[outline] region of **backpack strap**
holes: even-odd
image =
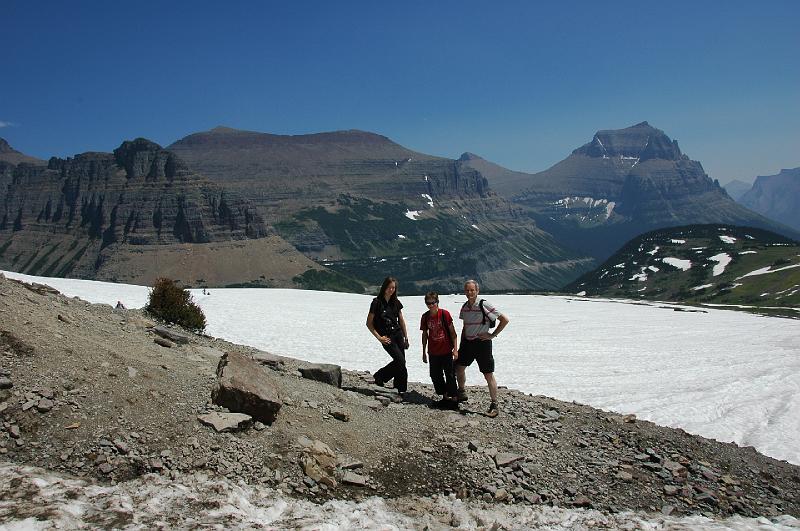
[[[441,320],[442,328],[446,337],[447,341],[451,348],[453,347],[452,340],[450,336],[449,327],[446,322],[445,315],[445,310],[440,308],[441,316]]]
[[[484,300],[486,299],[480,299],[479,303],[479,307],[481,311],[482,315],[482,325],[487,323],[486,322],[487,318],[486,312],[484,308]]]

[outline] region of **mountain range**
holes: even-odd
[[[732,200],[722,188],[705,173],[701,164],[682,153],[677,142],[646,122],[622,129],[598,131],[589,142],[573,151],[568,157],[546,170],[535,174],[512,172],[468,154],[461,156],[466,164],[481,171],[498,193],[526,210],[539,226],[573,247],[602,261],[635,235],[661,227],[708,223],[721,223],[759,227],[798,237],[796,232],[748,209]]]
[[[661,131],[644,122],[626,129],[598,131],[591,141],[548,170],[533,175],[512,171],[468,153],[456,160],[414,152],[378,134],[355,130],[303,135],[275,135],[221,127],[189,135],[164,148],[143,138],[124,142],[112,153],[86,153],[45,163],[0,143],[0,182],[3,191],[0,230],[0,267],[32,274],[70,276],[150,284],[157,275],[175,278],[185,285],[264,286],[361,291],[375,287],[388,273],[402,280],[404,292],[459,291],[464,278],[477,278],[490,290],[527,291],[558,289],[596,266],[631,237],[651,228],[709,222],[765,227],[794,237],[798,234],[737,204]]]

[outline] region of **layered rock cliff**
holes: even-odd
[[[145,139],[124,142],[114,153],[83,153],[67,159],[51,158],[46,166],[0,163],[0,186],[4,192],[0,206],[0,267],[33,274],[133,281],[150,281],[164,269],[176,269],[169,251],[185,246],[256,241],[270,236],[268,229],[253,207],[238,195],[191,171],[176,155]],[[187,283],[198,283],[219,268],[236,269],[235,265],[226,265],[224,253],[205,264],[186,265],[200,277],[177,277]],[[134,259],[144,254],[150,261],[149,267],[129,268],[124,266],[126,254]],[[233,282],[247,281],[234,275]],[[182,257],[181,261],[193,262],[190,257]]]

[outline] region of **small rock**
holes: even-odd
[[[434,448],[428,446],[424,446],[420,448],[420,452],[421,451],[424,453],[432,454],[434,452]]]
[[[676,486],[672,485],[665,485],[664,488],[664,493],[669,496],[673,496],[675,495],[679,492],[680,488]]]
[[[7,377],[3,376],[4,377],[0,377],[0,389],[9,389],[13,387],[13,383],[11,379]]]
[[[57,317],[58,320],[65,323],[66,324],[71,324],[71,321],[66,317],[61,314],[58,314]]]
[[[582,495],[577,497],[573,500],[572,505],[576,507],[592,507],[592,502],[586,495]]]
[[[661,511],[663,515],[667,516],[671,515],[675,511],[675,507],[671,505],[663,505]]]
[[[509,493],[508,492],[505,488],[499,488],[494,494],[494,499],[497,501],[504,501],[510,497]]]
[[[108,474],[113,471],[114,467],[109,463],[104,463],[99,466],[99,471],[104,474]]]
[[[41,413],[45,413],[50,411],[54,407],[54,403],[51,399],[43,398],[37,402],[36,407],[37,411]]]
[[[351,470],[363,468],[363,463],[359,461],[351,461],[342,465],[341,468],[347,470]]]
[[[498,468],[504,467],[516,462],[524,459],[524,456],[516,454],[508,453],[497,453],[495,456],[495,462]]]
[[[367,487],[367,478],[361,475],[348,470],[343,474],[342,479],[342,483],[362,487]]]
[[[113,442],[115,448],[122,454],[128,454],[130,450],[129,446],[123,441],[119,439],[115,439]]]
[[[629,473],[624,471],[621,471],[616,474],[616,479],[627,482],[629,482],[633,481],[633,475]]]
[[[331,415],[336,419],[344,422],[348,422],[350,419],[350,415],[347,411],[341,410],[335,410],[331,412]]]
[[[28,401],[24,403],[21,407],[22,411],[27,411],[32,408],[36,406],[38,402],[38,400],[28,400]]]
[[[480,447],[479,445],[479,441],[475,440],[471,440],[468,444],[468,449],[471,451],[476,452],[478,451]]]
[[[200,422],[213,428],[218,432],[229,432],[236,431],[248,427],[252,421],[252,416],[241,413],[228,413],[213,412],[196,417]]]
[[[15,439],[19,439],[21,434],[20,432],[20,428],[16,425],[11,425],[7,430],[11,438]]]
[[[174,347],[176,345],[170,341],[161,337],[157,337],[153,339],[155,343],[163,347],[170,348]]]

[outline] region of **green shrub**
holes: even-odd
[[[203,331],[206,325],[206,319],[201,309],[193,302],[191,294],[186,290],[182,289],[176,285],[175,281],[163,277],[157,279],[149,295],[148,303],[145,307],[145,311],[154,317],[165,322],[179,325],[188,330]]]

